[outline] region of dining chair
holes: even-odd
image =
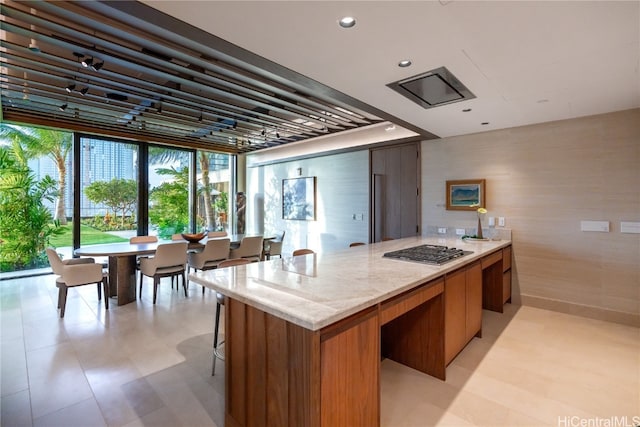
[[[171,239],[173,241],[175,241],[184,240],[184,236],[183,238],[182,233],[175,233],[177,234],[172,234]]]
[[[363,242],[353,242],[349,244],[349,247],[353,247],[367,245]]]
[[[221,238],[217,239],[208,239],[202,252],[188,252],[187,278],[191,267],[195,270],[208,270],[217,268],[221,262],[229,258],[230,248],[230,239],[226,238]],[[205,285],[202,288],[203,295],[205,291]]]
[[[313,250],[305,248],[301,249],[298,249],[293,251],[292,256],[306,255],[311,254],[315,254],[315,252]]]
[[[52,248],[47,248],[46,253],[53,272],[57,275],[56,282],[58,289],[58,299],[57,308],[60,309],[60,318],[63,318],[65,313],[68,288],[85,285],[97,284],[98,300],[102,299],[101,290],[101,283],[104,289],[105,309],[109,309],[109,286],[106,273],[103,272],[102,265],[95,262],[94,258],[74,258],[62,260],[57,252]]]
[[[265,239],[263,243],[263,259],[269,260],[273,256],[278,256],[282,259],[282,251],[283,241],[286,231],[275,233],[275,239]]]
[[[226,231],[211,231],[210,233],[209,231],[207,237],[210,238],[218,238],[225,237],[228,235]]]
[[[139,295],[142,296],[143,275],[154,278],[153,305],[156,303],[158,286],[162,277],[182,277],[182,281],[185,297],[187,296],[187,291],[185,273],[185,267],[187,260],[187,253],[188,243],[185,241],[181,242],[169,243],[158,245],[154,256],[149,258],[142,258],[140,261],[140,278]]]
[[[250,260],[256,262],[260,261],[263,247],[263,236],[253,236],[249,237],[243,237],[238,248],[231,248],[229,256],[230,259],[241,258],[245,258]]]
[[[141,236],[133,236],[129,239],[129,243],[131,244],[148,243],[154,243],[158,241],[158,240],[157,236],[143,235]],[[147,258],[150,256],[144,255],[142,256],[137,256],[136,259],[136,270],[140,270],[140,259],[143,258]]]
[[[142,236],[134,236],[129,239],[130,244],[145,243],[153,243],[158,241],[158,240],[157,236],[144,235]]]
[[[220,351],[219,347],[223,345],[225,340],[219,341],[219,328],[221,307],[224,305],[225,297],[220,293],[216,291],[216,308],[214,328],[213,356],[212,367],[212,376],[215,376],[216,359],[224,360],[224,354]],[[229,259],[220,262],[217,267],[219,269],[241,265],[250,264],[252,261],[246,258],[237,258],[235,259]]]

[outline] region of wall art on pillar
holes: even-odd
[[[316,187],[316,177],[304,177],[300,178],[283,179],[282,184],[283,219],[298,220],[315,220],[316,214],[315,209]]]

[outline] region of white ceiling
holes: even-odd
[[[438,136],[445,137],[616,111],[640,107],[640,1],[565,1],[510,2],[441,0],[430,1],[143,1],[148,5],[340,91]],[[445,66],[475,94],[476,98],[427,110],[388,88],[386,84]],[[343,30],[336,22],[345,15],[356,16],[357,26]],[[402,59],[412,59],[412,67],[400,68],[396,64]],[[471,108],[472,112],[462,113],[463,108]]]

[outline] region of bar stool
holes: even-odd
[[[221,351],[220,347],[224,344],[224,340],[219,341],[219,328],[221,307],[224,305],[225,296],[216,291],[216,308],[214,328],[213,354],[212,369],[212,376],[216,375],[215,374],[216,360],[219,359],[224,361],[224,355]],[[222,261],[217,265],[217,269],[241,265],[250,264],[252,261],[246,258],[237,258],[235,259],[230,259]]]

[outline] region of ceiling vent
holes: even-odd
[[[427,109],[475,98],[475,95],[466,87],[450,72],[444,66],[430,71],[386,85],[387,86]]]

